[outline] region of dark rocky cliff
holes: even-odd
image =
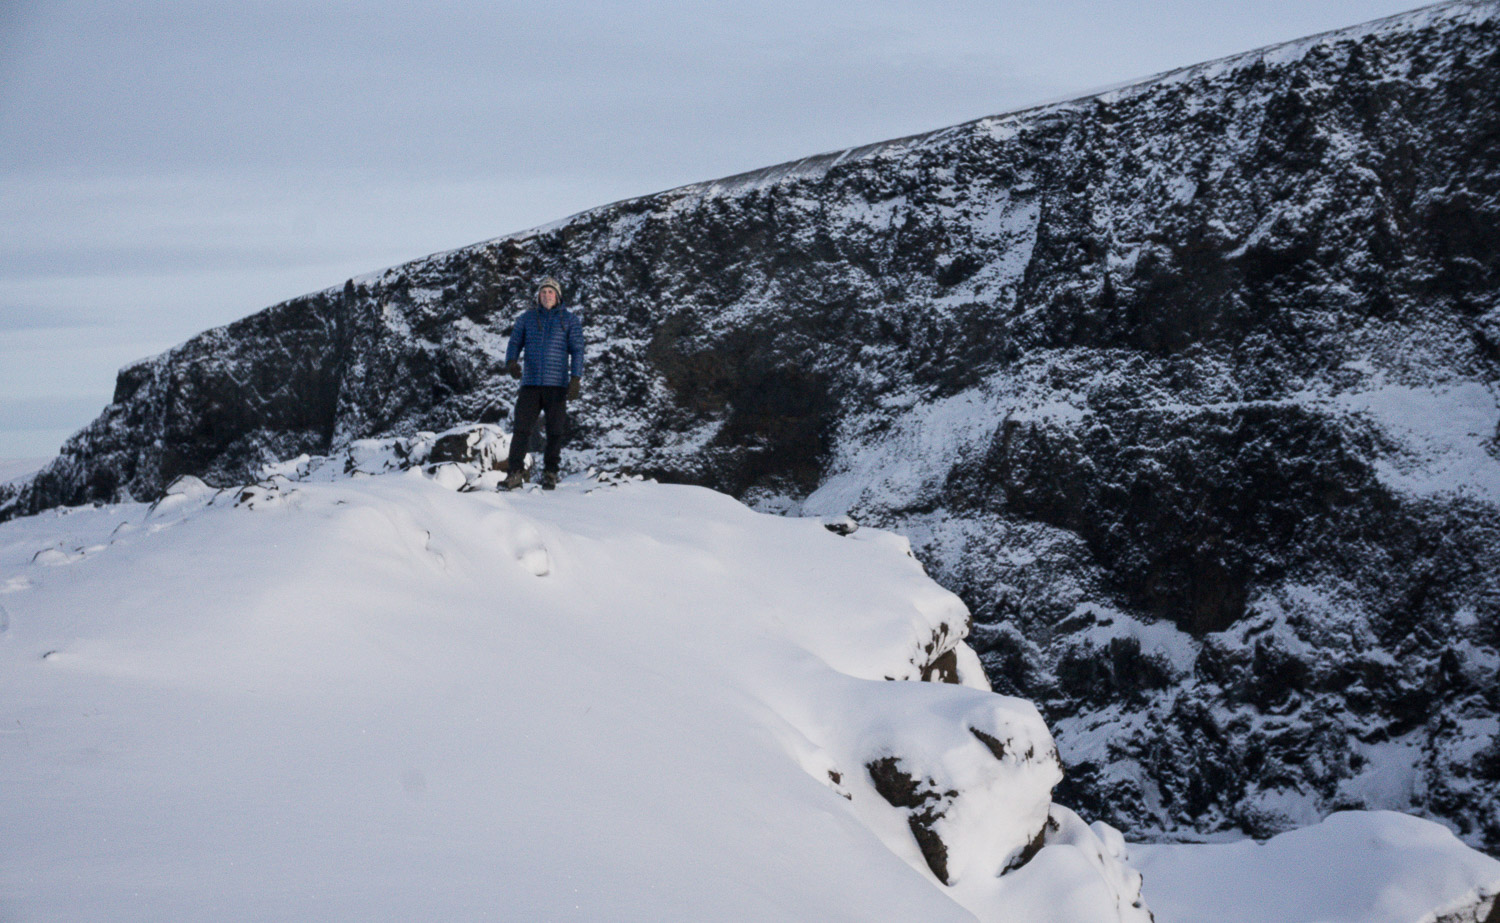
[[[242,482],[264,461],[503,415],[515,392],[501,370],[506,332],[541,274],[562,275],[586,318],[591,366],[570,459],[716,486],[773,511],[843,514],[910,534],[932,573],[967,600],[977,619],[973,639],[997,688],[1035,699],[1054,726],[1070,776],[1058,798],[1137,835],[1230,827],[1266,834],[1341,807],[1390,807],[1444,818],[1474,844],[1500,849],[1500,74],[1500,3],[1464,1],[1183,70],[1118,90],[607,206],[544,228],[417,261],[268,309],[121,371],[113,403],[27,485],[0,497],[0,516],[159,491],[178,474]]]

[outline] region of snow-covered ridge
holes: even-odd
[[[993,694],[963,639],[968,611],[926,576],[900,536],[865,528],[840,536],[816,520],[762,516],[720,493],[603,475],[570,477],[555,493],[494,493],[495,472],[458,462],[425,465],[435,437],[416,439],[359,443],[338,460],[301,458],[267,468],[261,482],[223,491],[183,477],[158,502],[53,511],[0,526],[5,624],[0,625],[0,826],[9,832],[0,896],[7,919],[612,919],[718,918],[731,906],[740,919],[1148,920],[1118,835],[1049,803],[1060,769],[1050,735],[1030,703]],[[919,681],[935,661],[945,662],[949,683]]]
[[[1050,736],[1031,704],[992,693],[965,643],[964,605],[926,578],[902,537],[849,524],[761,515],[715,492],[604,473],[568,478],[557,491],[497,494],[487,462],[505,452],[505,433],[486,428],[359,443],[338,459],[301,457],[267,467],[258,483],[220,490],[183,477],[158,502],[51,511],[0,525],[0,827],[9,832],[0,901],[6,920],[730,919],[759,920],[1147,921],[1154,894],[1171,910],[1156,923],[1285,923],[1287,908],[1363,923],[1485,920],[1500,889],[1500,863],[1467,849],[1438,824],[1399,815],[1349,814],[1269,842],[1143,848],[1049,800],[1060,771]],[[917,682],[939,660],[949,683]],[[1130,856],[1152,869],[1146,895]],[[435,461],[459,446],[475,462]]]

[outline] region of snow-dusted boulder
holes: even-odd
[[[427,453],[428,463],[459,463],[471,465],[480,471],[505,470],[510,444],[510,435],[495,425],[476,424],[458,426],[435,436]]]

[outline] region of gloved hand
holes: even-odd
[[[577,376],[571,377],[567,392],[567,399],[574,400],[579,397],[581,386],[581,379]]]
[[[518,380],[522,378],[522,367],[519,361],[513,360],[507,364],[507,370],[512,377]]]

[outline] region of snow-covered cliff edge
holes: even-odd
[[[6,920],[526,919],[967,920],[1149,921],[1117,835],[1050,803],[1060,770],[1050,735],[1031,704],[990,692],[974,653],[961,643],[968,616],[961,601],[929,580],[898,535],[867,529],[839,537],[816,522],[763,515],[705,489],[577,477],[553,494],[494,494],[472,469],[451,465],[371,476],[306,459],[257,484],[222,492],[185,477],[160,501],[45,514],[0,525],[0,727],[0,824],[7,832],[0,909]],[[920,681],[935,660],[949,663],[948,683]]]

